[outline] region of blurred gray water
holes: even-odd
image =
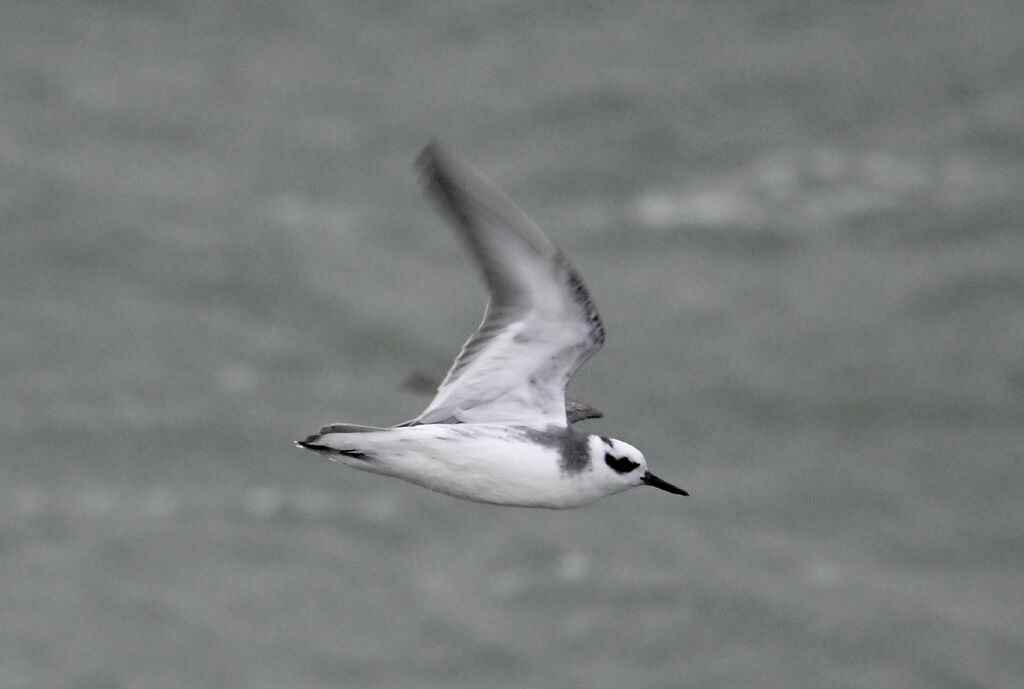
[[[32,2],[13,0],[0,8],[0,688],[610,687],[1005,688],[1024,685],[1024,3],[917,0],[899,3],[630,3]],[[572,394],[604,409],[607,418],[582,425],[639,445],[658,474],[692,491],[689,499],[638,489],[575,512],[529,511],[476,505],[326,463],[290,445],[322,422],[397,423],[425,403],[398,390],[409,371],[442,373],[480,317],[485,293],[456,242],[418,190],[410,161],[433,136],[485,171],[527,209],[578,265],[606,321],[608,345],[573,381]]]

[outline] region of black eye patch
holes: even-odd
[[[617,472],[621,474],[629,473],[638,467],[639,464],[625,457],[618,457],[614,456],[609,453],[605,453],[605,461],[608,466]]]

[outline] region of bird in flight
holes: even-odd
[[[415,160],[427,191],[449,218],[483,276],[490,295],[481,324],[464,345],[427,407],[414,419],[386,428],[340,423],[327,425],[296,445],[366,472],[396,477],[447,495],[483,503],[540,508],[573,508],[645,484],[680,496],[688,493],[649,472],[642,452],[621,440],[576,431],[571,424],[581,419],[600,417],[601,413],[588,405],[565,399],[565,389],[573,373],[602,346],[606,332],[577,270],[529,218],[484,176],[430,143]]]

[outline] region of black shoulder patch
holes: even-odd
[[[607,465],[615,471],[621,474],[629,473],[639,467],[639,464],[625,457],[616,457],[609,453],[605,453],[605,461]]]

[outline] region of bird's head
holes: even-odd
[[[604,482],[623,490],[641,485],[649,485],[671,493],[684,496],[688,493],[656,476],[648,470],[644,456],[637,448],[620,440],[601,436],[591,435],[589,446],[594,469]]]

